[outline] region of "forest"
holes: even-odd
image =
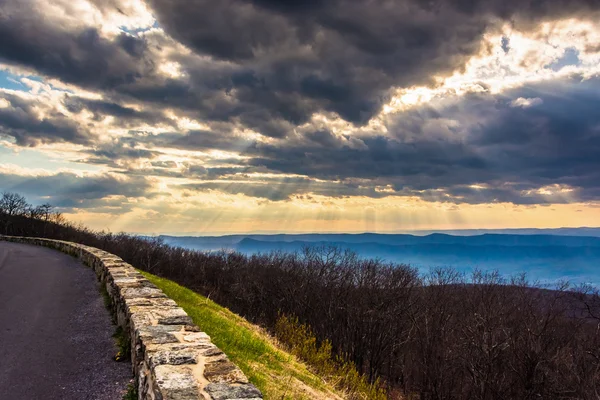
[[[329,346],[336,362],[352,363],[367,380],[379,386],[389,399],[597,399],[600,379],[600,296],[595,286],[573,286],[566,282],[549,287],[530,282],[522,275],[506,278],[495,272],[476,271],[467,275],[448,268],[436,268],[423,275],[409,265],[359,258],[355,253],[333,246],[304,247],[301,251],[244,255],[233,251],[201,252],[167,245],[158,239],[120,233],[98,232],[69,222],[49,205],[33,207],[20,194],[4,193],[0,199],[0,235],[44,237],[72,241],[100,248],[120,256],[135,267],[172,280],[208,297],[273,333],[284,343],[292,336],[282,328],[281,321],[293,321],[313,333],[318,346]]]

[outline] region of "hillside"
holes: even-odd
[[[228,355],[228,356],[262,392],[266,399],[288,400],[341,400],[343,395],[321,378],[310,371],[307,365],[288,352],[271,336],[262,329],[207,298],[173,282],[146,272],[139,271],[184,309],[197,325],[210,336],[213,342]]]

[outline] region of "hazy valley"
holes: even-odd
[[[168,244],[202,251],[233,250],[248,254],[276,251],[294,252],[308,246],[336,246],[354,251],[363,258],[380,258],[386,261],[409,264],[424,272],[436,267],[451,267],[466,273],[478,268],[485,271],[498,270],[504,277],[526,272],[528,279],[542,283],[553,283],[560,280],[568,280],[574,283],[600,283],[600,228],[570,228],[551,230],[511,230],[506,233],[479,233],[484,231],[453,231],[449,233],[435,233],[424,235],[398,234],[320,234],[238,235],[193,237],[159,236]]]

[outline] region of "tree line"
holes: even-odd
[[[524,275],[507,279],[494,272],[476,271],[468,276],[450,268],[437,268],[424,275],[407,265],[361,258],[351,251],[329,246],[308,247],[297,253],[275,252],[251,255],[225,251],[207,253],[169,246],[154,238],[94,231],[70,223],[49,208],[47,213],[31,213],[31,206],[6,193],[0,202],[0,220],[5,234],[46,237],[73,241],[104,249],[119,256],[136,267],[177,282],[213,299],[220,304],[275,333],[282,316],[293,319],[313,333],[318,343],[327,343],[336,357],[352,363],[371,382],[382,381],[388,398],[432,400],[453,399],[598,399],[600,376],[600,294],[591,286],[572,287],[565,283],[548,288],[528,282]]]

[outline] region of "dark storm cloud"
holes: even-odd
[[[281,138],[290,134],[295,126],[306,122],[314,112],[334,111],[348,121],[358,124],[366,123],[384,104],[390,88],[432,83],[433,75],[444,75],[462,67],[468,58],[479,51],[482,33],[505,21],[524,26],[560,16],[579,16],[593,18],[598,7],[595,0],[537,0],[509,1],[491,0],[383,1],[336,0],[324,1],[222,0],[150,0],[149,5],[167,33],[192,49],[195,54],[213,56],[201,61],[193,56],[173,55],[173,60],[179,62],[184,75],[169,79],[156,71],[164,60],[157,54],[175,43],[157,31],[136,37],[125,33],[107,39],[94,27],[69,27],[61,23],[57,16],[40,14],[34,0],[15,2],[0,0],[3,11],[0,15],[0,61],[25,66],[61,80],[110,93],[116,104],[95,105],[110,113],[129,113],[119,105],[119,98],[178,109],[198,119],[239,123],[270,137]],[[116,12],[127,13],[120,1],[93,2],[103,13]]]
[[[428,2],[409,0],[393,2],[381,0],[371,1],[339,0],[306,2],[231,0],[218,1],[202,0],[149,0],[160,23],[168,33],[201,54],[206,54],[244,66],[243,71],[231,76],[230,85],[236,89],[238,98],[247,104],[260,104],[269,114],[297,124],[306,121],[313,112],[320,110],[334,111],[350,122],[364,123],[379,110],[388,89],[394,86],[408,86],[431,83],[432,75],[449,73],[463,66],[466,59],[480,49],[481,34],[500,20],[525,25],[551,18],[578,15],[590,18],[598,8],[594,0],[571,1],[537,0],[512,1],[486,0],[473,1],[443,0]]]
[[[298,174],[329,180],[366,179],[374,185],[390,185],[394,189],[387,194],[413,195],[428,199],[470,203],[511,202],[519,204],[558,203],[573,199],[588,201],[600,199],[600,115],[600,78],[585,80],[574,78],[557,82],[532,85],[500,95],[483,94],[443,100],[430,105],[400,113],[389,124],[390,136],[369,136],[360,138],[365,147],[352,148],[328,132],[307,132],[304,142],[272,144],[255,144],[245,153],[251,157],[247,164],[276,172]],[[539,98],[528,107],[514,107],[513,102],[519,98]],[[560,192],[561,187],[571,188],[572,192]],[[541,187],[549,187],[549,192],[539,191]],[[476,189],[470,185],[484,185]]]
[[[122,124],[126,125],[133,120],[143,120],[152,124],[161,118],[163,108],[178,109],[196,119],[237,122],[262,132],[268,136],[283,137],[294,128],[287,121],[304,121],[311,113],[319,110],[318,104],[302,104],[294,94],[274,94],[269,87],[252,82],[255,72],[244,65],[226,65],[208,60],[200,63],[193,57],[176,57],[186,75],[178,78],[170,78],[160,74],[158,68],[164,61],[158,53],[177,44],[157,31],[138,36],[122,33],[113,38],[106,38],[94,27],[64,25],[57,15],[40,15],[41,7],[33,0],[14,2],[0,0],[1,9],[0,16],[0,62],[26,67],[48,76],[89,89],[103,92],[108,100],[85,100],[74,97],[67,99],[66,104],[71,111],[88,108],[98,116],[107,115],[123,118]],[[142,103],[148,112],[137,112],[121,104],[132,101]],[[236,96],[230,95],[233,89],[237,90]],[[117,7],[116,3],[107,8]]]
[[[308,193],[330,197],[340,198],[354,196],[364,196],[376,198],[380,198],[389,195],[377,192],[373,187],[362,187],[356,184],[345,182],[324,182],[302,177],[294,178],[283,178],[261,179],[257,181],[233,181],[229,182],[225,181],[207,182],[179,185],[175,186],[180,189],[199,191],[206,191],[215,190],[226,193],[233,194],[242,194],[251,197],[266,199],[273,201],[281,201],[288,200],[295,195],[299,196]],[[239,177],[232,177],[232,179],[239,179]]]
[[[168,36],[156,29],[136,36],[124,33],[107,38],[95,27],[62,23],[60,16],[43,13],[45,2],[0,0],[0,62],[27,68],[100,93],[103,100],[89,100],[69,94],[62,103],[71,112],[91,111],[96,120],[113,115],[117,127],[131,128],[140,123],[164,124],[166,111],[204,122],[212,129],[155,133],[130,131],[125,137],[100,143],[79,124],[57,111],[40,115],[23,99],[6,95],[11,106],[0,109],[0,135],[13,137],[20,146],[63,141],[89,145],[86,162],[99,163],[122,169],[133,182],[131,189],[115,189],[128,184],[110,175],[86,185],[72,176],[57,178],[31,178],[46,192],[56,187],[77,199],[75,190],[82,190],[82,198],[94,201],[108,195],[140,196],[149,189],[143,174],[198,179],[188,190],[217,190],[273,200],[285,200],[305,192],[337,197],[357,195],[375,198],[396,195],[462,203],[511,202],[521,204],[561,203],[571,199],[600,201],[600,79],[540,83],[498,95],[476,94],[439,100],[386,118],[388,134],[359,131],[344,136],[327,127],[302,127],[315,112],[331,111],[357,126],[368,121],[387,100],[390,88],[432,84],[432,77],[461,69],[468,58],[480,52],[482,34],[508,22],[518,29],[533,28],[542,21],[565,17],[598,18],[598,0],[436,0],[432,1],[342,0],[281,1],[269,0],[149,0],[149,4]],[[224,160],[203,160],[197,165],[175,165],[156,160],[162,148],[198,151],[220,150],[240,153],[248,158]],[[303,175],[307,178],[252,181],[252,171]],[[103,13],[126,12],[119,0],[92,1]],[[175,78],[161,74],[158,69],[165,60],[178,62],[182,73]],[[257,141],[238,133],[247,127],[272,139]],[[177,40],[189,48],[191,53],[177,51]],[[561,62],[575,64],[580,58],[571,56]],[[64,204],[70,200],[55,192],[53,196]],[[504,51],[511,52],[509,38],[502,42]],[[137,168],[143,159],[149,167]],[[22,190],[34,190],[27,182]],[[573,188],[571,192],[562,191],[563,186]]]
[[[147,179],[140,177],[119,177],[107,174],[81,177],[71,173],[60,173],[48,176],[25,176],[13,174],[0,173],[0,188],[5,191],[17,192],[33,199],[37,198],[44,202],[48,202],[58,207],[67,208],[83,208],[100,206],[105,197],[114,195],[134,198],[151,196],[151,186]]]
[[[436,142],[422,140],[417,142],[405,143],[383,136],[362,138],[365,148],[351,148],[347,146],[341,146],[337,148],[325,147],[312,141],[300,146],[289,147],[284,144],[282,146],[258,144],[248,150],[248,155],[256,155],[248,163],[281,172],[302,174],[324,179],[336,179],[352,177],[368,179],[379,178],[404,177],[407,181],[417,181],[421,178],[434,177],[442,174],[450,169],[464,169],[474,172],[485,167],[486,163],[469,146],[462,143]]]
[[[209,1],[183,2],[151,2],[161,23],[171,35],[202,54],[209,54],[217,58],[232,61],[244,68],[231,76],[228,85],[236,89],[236,97],[243,102],[238,111],[243,122],[254,128],[262,128],[261,124],[274,117],[298,124],[305,122],[313,112],[324,110],[335,111],[347,120],[358,123],[366,122],[381,106],[383,97],[391,86],[430,82],[432,73],[449,72],[461,64],[466,57],[478,49],[478,42],[486,24],[466,26],[458,33],[450,23],[456,14],[452,9],[446,25],[432,20],[432,15],[412,4],[386,10],[374,1],[357,7],[358,1],[339,4],[315,2],[312,6],[297,7],[263,3],[265,8],[241,1],[213,2]],[[259,104],[266,111],[253,120],[252,104]],[[266,135],[280,137],[286,132],[268,132]]]
[[[84,151],[82,152],[90,156],[83,160],[84,162],[94,164],[100,164],[118,168],[123,166],[123,163],[127,164],[128,162],[140,160],[147,160],[155,158],[160,152],[134,148],[119,145],[115,146],[107,145]]]
[[[63,81],[93,88],[106,89],[133,82],[142,76],[149,67],[147,60],[144,60],[145,44],[142,40],[126,34],[121,34],[113,39],[104,38],[97,29],[90,27],[70,27],[61,25],[60,21],[54,21],[52,15],[40,15],[36,3],[30,0],[15,2],[8,0],[0,0],[0,27],[0,60],[8,63],[31,68],[50,76],[59,78]]]
[[[237,152],[244,151],[254,142],[249,139],[235,135],[231,130],[225,129],[220,131],[200,130],[190,130],[183,134],[172,132],[166,132],[154,135],[137,136],[136,138],[140,143],[144,143],[152,146],[172,148],[195,151],[220,150]]]
[[[140,111],[130,107],[123,106],[115,102],[103,100],[89,99],[76,96],[72,96],[66,95],[63,103],[68,110],[73,113],[78,113],[84,110],[89,111],[94,114],[94,119],[98,120],[108,116],[115,117],[119,126],[125,126],[133,124],[145,123],[151,125],[153,124],[171,122],[159,111]]]
[[[232,167],[212,168],[205,164],[175,171],[156,169],[147,173],[192,178],[202,181],[186,188],[198,190],[217,190],[273,200],[286,200],[291,196],[309,192],[334,197],[354,195],[378,198],[392,195],[415,196],[428,200],[478,204],[492,202],[511,202],[517,204],[540,204],[561,203],[574,200],[597,201],[600,196],[600,115],[597,110],[600,105],[600,78],[582,80],[576,76],[569,79],[533,84],[498,95],[484,93],[442,99],[390,116],[387,135],[355,132],[352,136],[337,135],[327,129],[304,130],[289,138],[266,143],[233,136],[232,131],[191,131],[184,134],[168,133],[140,136],[139,141],[148,147],[158,146],[203,151],[214,149],[236,151],[249,158],[228,160]],[[299,180],[254,178],[246,175],[254,172],[265,172],[304,175],[306,179]]]
[[[229,168],[218,167],[190,166],[189,171],[172,170],[178,166],[172,161],[156,161],[155,158],[165,153],[162,149],[177,149],[203,152],[213,150],[220,150],[234,152],[244,151],[254,142],[248,139],[234,136],[230,130],[226,129],[222,131],[192,130],[184,133],[168,132],[152,134],[132,130],[126,135],[107,143],[98,144],[80,152],[86,156],[81,162],[105,165],[116,168],[127,168],[127,174],[134,175],[150,175],[176,177],[191,177],[206,176],[212,178],[231,173],[257,169],[246,166]],[[140,167],[138,161],[148,161],[152,168]],[[219,160],[219,163],[233,162],[238,163],[239,159]],[[131,170],[128,166],[133,163]]]
[[[79,144],[88,144],[91,140],[89,133],[74,121],[60,112],[54,111],[42,117],[40,117],[34,107],[35,103],[13,95],[4,93],[0,97],[9,103],[8,107],[0,107],[0,135],[13,137],[18,145],[25,146],[32,146],[39,143],[64,142],[69,142]]]
[[[130,163],[139,164],[139,161],[148,161],[152,163],[155,158],[162,154],[161,151],[153,149],[147,149],[143,147],[144,143],[140,141],[134,131],[131,135],[127,135],[114,139],[110,142],[97,144],[81,151],[85,158],[79,161],[85,163],[106,165],[117,169],[127,168]],[[140,135],[139,138],[145,137]]]

